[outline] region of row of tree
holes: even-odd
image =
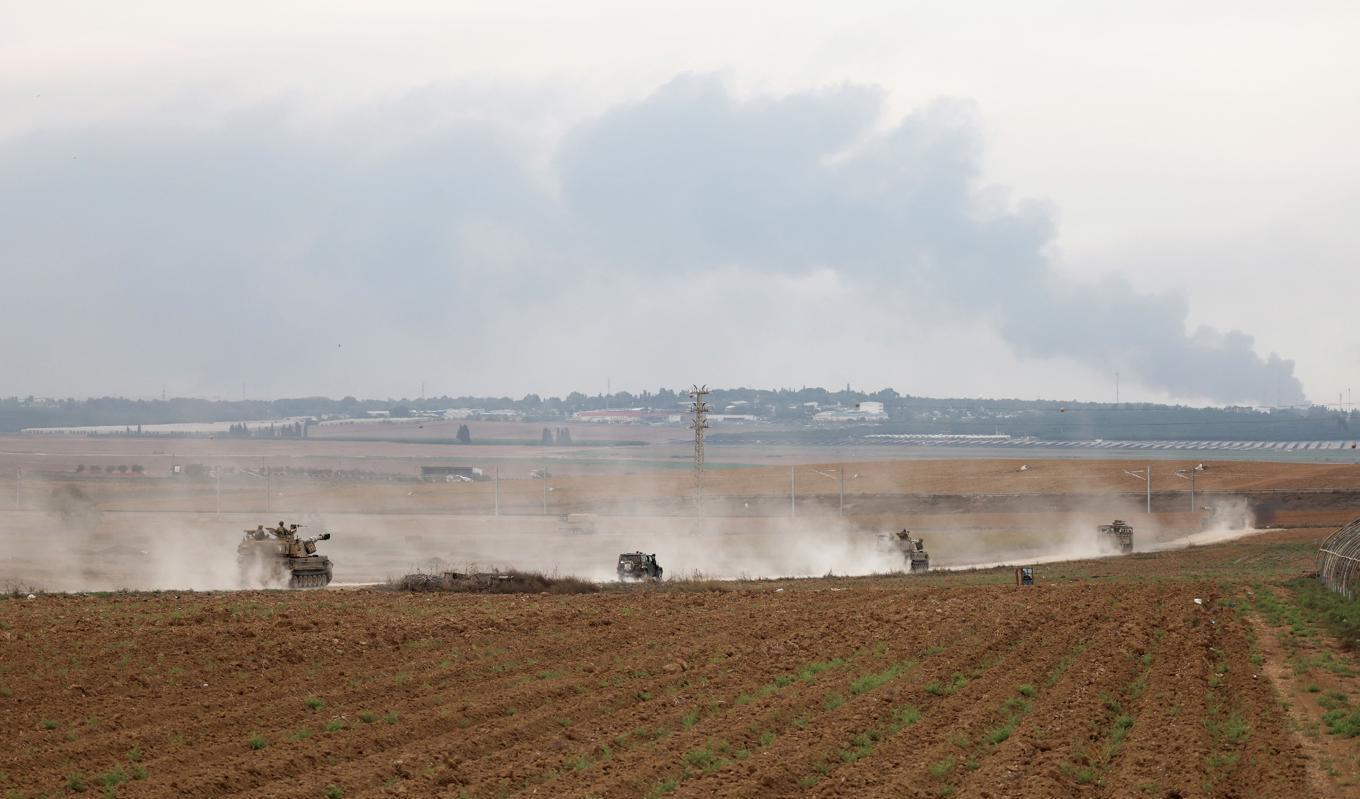
[[[300,421],[289,424],[277,424],[259,425],[252,429],[244,422],[230,424],[228,430],[228,435],[232,437],[251,438],[305,438],[307,434],[307,425]]]
[[[545,427],[542,431],[541,441],[543,445],[568,445],[572,443],[570,431],[567,427],[559,427],[554,430]]]
[[[1224,438],[1242,440],[1308,440],[1349,438],[1360,431],[1360,416],[1319,406],[1274,408],[1224,407],[1203,408],[1135,403],[1118,404],[1047,400],[913,397],[887,388],[871,392],[804,387],[795,389],[716,388],[707,399],[714,412],[747,413],[787,422],[802,422],[828,407],[850,407],[866,400],[883,403],[892,431],[932,433],[1001,433],[1049,438]],[[139,400],[108,398],[51,401],[12,397],[0,400],[0,433],[31,427],[126,425],[129,434],[137,424],[232,421],[232,435],[306,437],[306,425],[293,424],[247,429],[247,420],[304,416],[357,418],[379,409],[397,416],[459,408],[518,411],[531,421],[559,421],[578,411],[640,407],[676,413],[688,408],[686,390],[662,388],[654,392],[600,394],[589,396],[576,391],[562,398],[527,394],[521,398],[465,396],[391,400],[310,397],[264,401],[217,401],[193,399]],[[460,426],[456,440],[468,444],[472,437]],[[558,432],[550,431],[556,444]]]

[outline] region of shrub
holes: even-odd
[[[1327,712],[1323,715],[1323,721],[1331,734],[1349,738],[1360,737],[1360,710],[1348,712],[1344,709],[1335,709]]]
[[[1360,648],[1360,600],[1348,600],[1326,588],[1319,580],[1301,578],[1290,583],[1289,585],[1300,605],[1321,621],[1347,648]]]
[[[267,741],[261,736],[257,734],[252,736],[248,740],[248,745],[251,750],[259,750],[265,748],[267,745]]]
[[[999,726],[988,731],[984,736],[986,741],[994,745],[1002,743],[1009,738],[1013,731],[1014,727],[1013,721]]]
[[[850,687],[850,693],[855,696],[879,687],[897,677],[909,668],[909,664],[899,663],[891,666],[883,672],[865,675],[854,681]]]
[[[593,593],[602,590],[596,583],[574,577],[550,577],[541,573],[510,570],[505,572],[466,574],[454,572],[445,572],[441,574],[411,574],[388,583],[388,589],[406,591],[435,591],[465,593],[533,593],[566,594]]]
[[[895,724],[902,726],[908,726],[915,723],[920,719],[922,714],[917,708],[909,706],[896,710],[893,715]]]
[[[105,788],[107,793],[113,792],[106,789],[112,789],[123,782],[127,781],[127,775],[120,767],[95,778],[94,783]]]

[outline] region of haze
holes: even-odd
[[[282,3],[255,4],[10,4],[0,36],[0,368],[0,395],[354,395],[510,394],[639,389],[688,384],[893,387],[905,393],[1114,400],[1114,372],[1122,376],[1122,399],[1265,404],[1338,401],[1360,356],[1348,301],[1359,289],[1358,190],[1357,7],[1346,3],[1034,4],[690,4],[665,11],[633,4]]]

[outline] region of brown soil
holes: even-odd
[[[1341,693],[1356,698],[1357,679],[1353,672],[1360,667],[1360,661],[1325,637],[1298,638],[1286,627],[1271,627],[1261,616],[1253,616],[1252,623],[1261,657],[1260,673],[1269,680],[1281,700],[1281,711],[1305,755],[1311,790],[1318,797],[1346,797],[1355,795],[1360,785],[1360,748],[1354,740],[1328,734],[1322,721],[1324,708],[1319,699]],[[1352,674],[1342,674],[1320,667],[1294,669],[1302,661],[1319,654],[1324,654],[1338,663],[1347,664]],[[1271,587],[1261,586],[1256,591],[1273,591]]]
[[[479,596],[368,591],[54,596],[0,601],[0,788],[25,794],[66,794],[70,785],[123,778],[117,796],[317,797],[333,785],[345,796],[845,796],[1314,796],[1302,752],[1269,684],[1250,664],[1251,641],[1243,618],[1224,601],[1241,558],[1291,551],[1285,570],[1306,562],[1296,543],[1307,531],[1173,553],[1046,567],[1034,589],[1008,587],[1006,572],[903,578],[838,579],[736,584],[719,591],[644,588],[573,596]],[[1251,734],[1231,740],[1214,731],[1235,713]],[[1121,742],[1110,737],[1120,715],[1132,718]]]

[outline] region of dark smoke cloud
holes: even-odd
[[[0,392],[78,372],[85,392],[116,390],[134,373],[146,384],[171,376],[197,386],[234,386],[238,375],[282,393],[313,390],[320,376],[363,372],[372,381],[411,381],[422,363],[457,350],[457,367],[494,377],[496,369],[549,370],[532,355],[551,337],[620,335],[599,321],[622,285],[731,270],[776,277],[830,270],[888,304],[904,297],[992,326],[1021,358],[1071,360],[1103,374],[1114,370],[1172,396],[1236,402],[1296,402],[1304,398],[1291,361],[1257,355],[1244,332],[1186,329],[1187,302],[1178,295],[1141,294],[1120,278],[1088,283],[1070,278],[1047,253],[1056,235],[1051,212],[1039,203],[1015,202],[981,180],[979,125],[966,103],[936,103],[881,131],[882,97],[875,89],[847,86],[774,98],[737,99],[718,78],[686,76],[636,103],[622,105],[571,129],[546,161],[509,126],[461,110],[466,97],[428,92],[327,125],[302,125],[280,108],[263,108],[210,124],[44,132],[0,146],[0,250],[9,284],[0,331],[11,341],[44,329],[49,345],[12,352]]]

